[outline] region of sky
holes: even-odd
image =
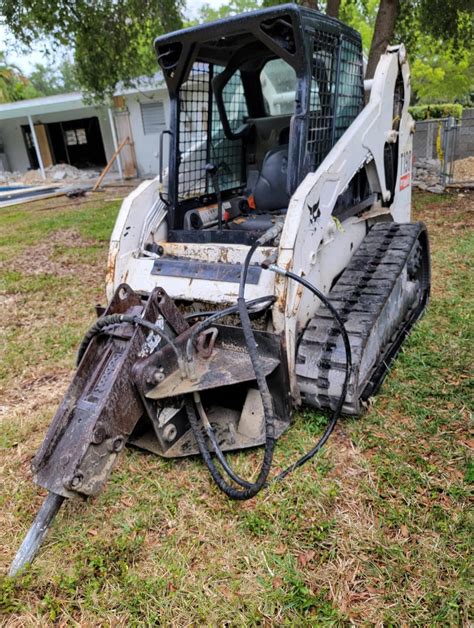
[[[23,73],[27,75],[33,70],[36,63],[40,63],[47,65],[51,62],[43,53],[41,44],[35,46],[26,54],[18,50],[16,51],[11,47],[14,43],[14,39],[5,26],[0,23],[0,42],[5,42],[5,48],[7,51],[7,58],[9,62],[19,67]],[[201,0],[187,0],[185,13],[186,17],[191,18],[195,17],[199,8],[204,4]],[[214,9],[225,3],[225,0],[206,0],[206,4],[211,5]]]

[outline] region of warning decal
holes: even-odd
[[[412,153],[411,149],[406,149],[401,152],[400,157],[400,191],[410,186],[411,182]]]

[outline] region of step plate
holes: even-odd
[[[362,408],[361,401],[377,391],[409,330],[425,309],[428,299],[430,280],[428,242],[425,226],[421,223],[400,224],[396,223],[379,223],[373,227],[360,246],[349,264],[328,296],[344,322],[351,344],[353,369],[343,410],[344,414],[359,415]],[[341,335],[329,310],[322,305],[315,317],[310,321],[302,337],[297,354],[296,373],[303,403],[316,408],[334,408],[338,403],[345,376],[345,351]]]

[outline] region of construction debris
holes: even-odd
[[[79,196],[85,196],[87,192],[91,189],[91,185],[79,187],[77,186],[53,186],[42,186],[28,187],[0,192],[0,208],[26,203],[33,201],[56,197],[65,195],[69,198],[76,198]]]
[[[100,173],[95,170],[90,169],[79,169],[68,164],[56,164],[45,169],[46,180],[43,178],[40,170],[28,170],[26,173],[2,171],[0,173],[0,184],[10,185],[11,184],[22,184],[29,185],[37,183],[57,182],[64,183],[76,182],[79,180],[86,180],[97,179]]]
[[[474,182],[474,156],[469,156],[469,157],[455,161],[454,164],[454,181],[459,182]]]
[[[425,191],[440,194],[444,192],[444,187],[440,184],[441,162],[437,159],[424,159],[420,158],[415,161],[413,168],[413,186]]]

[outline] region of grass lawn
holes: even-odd
[[[45,494],[32,483],[29,462],[40,443],[71,376],[77,344],[94,318],[93,305],[104,300],[103,288],[108,239],[121,201],[97,195],[86,202],[55,199],[0,210],[1,303],[2,307],[0,471],[1,484],[0,553],[2,623],[13,626],[46,624],[54,621],[62,625],[282,625],[469,625],[469,553],[473,530],[469,507],[474,437],[469,431],[472,363],[472,277],[469,272],[474,253],[472,222],[473,196],[416,194],[414,217],[426,221],[431,237],[433,264],[433,294],[428,313],[416,327],[369,412],[360,420],[343,420],[320,456],[277,486],[244,503],[231,502],[215,488],[199,458],[171,461],[127,449],[103,493],[89,503],[68,502],[61,510],[31,570],[16,580],[3,577]],[[325,417],[305,410],[277,446],[276,468],[308,449],[324,426]],[[260,462],[260,450],[232,457],[242,472],[250,472]]]

